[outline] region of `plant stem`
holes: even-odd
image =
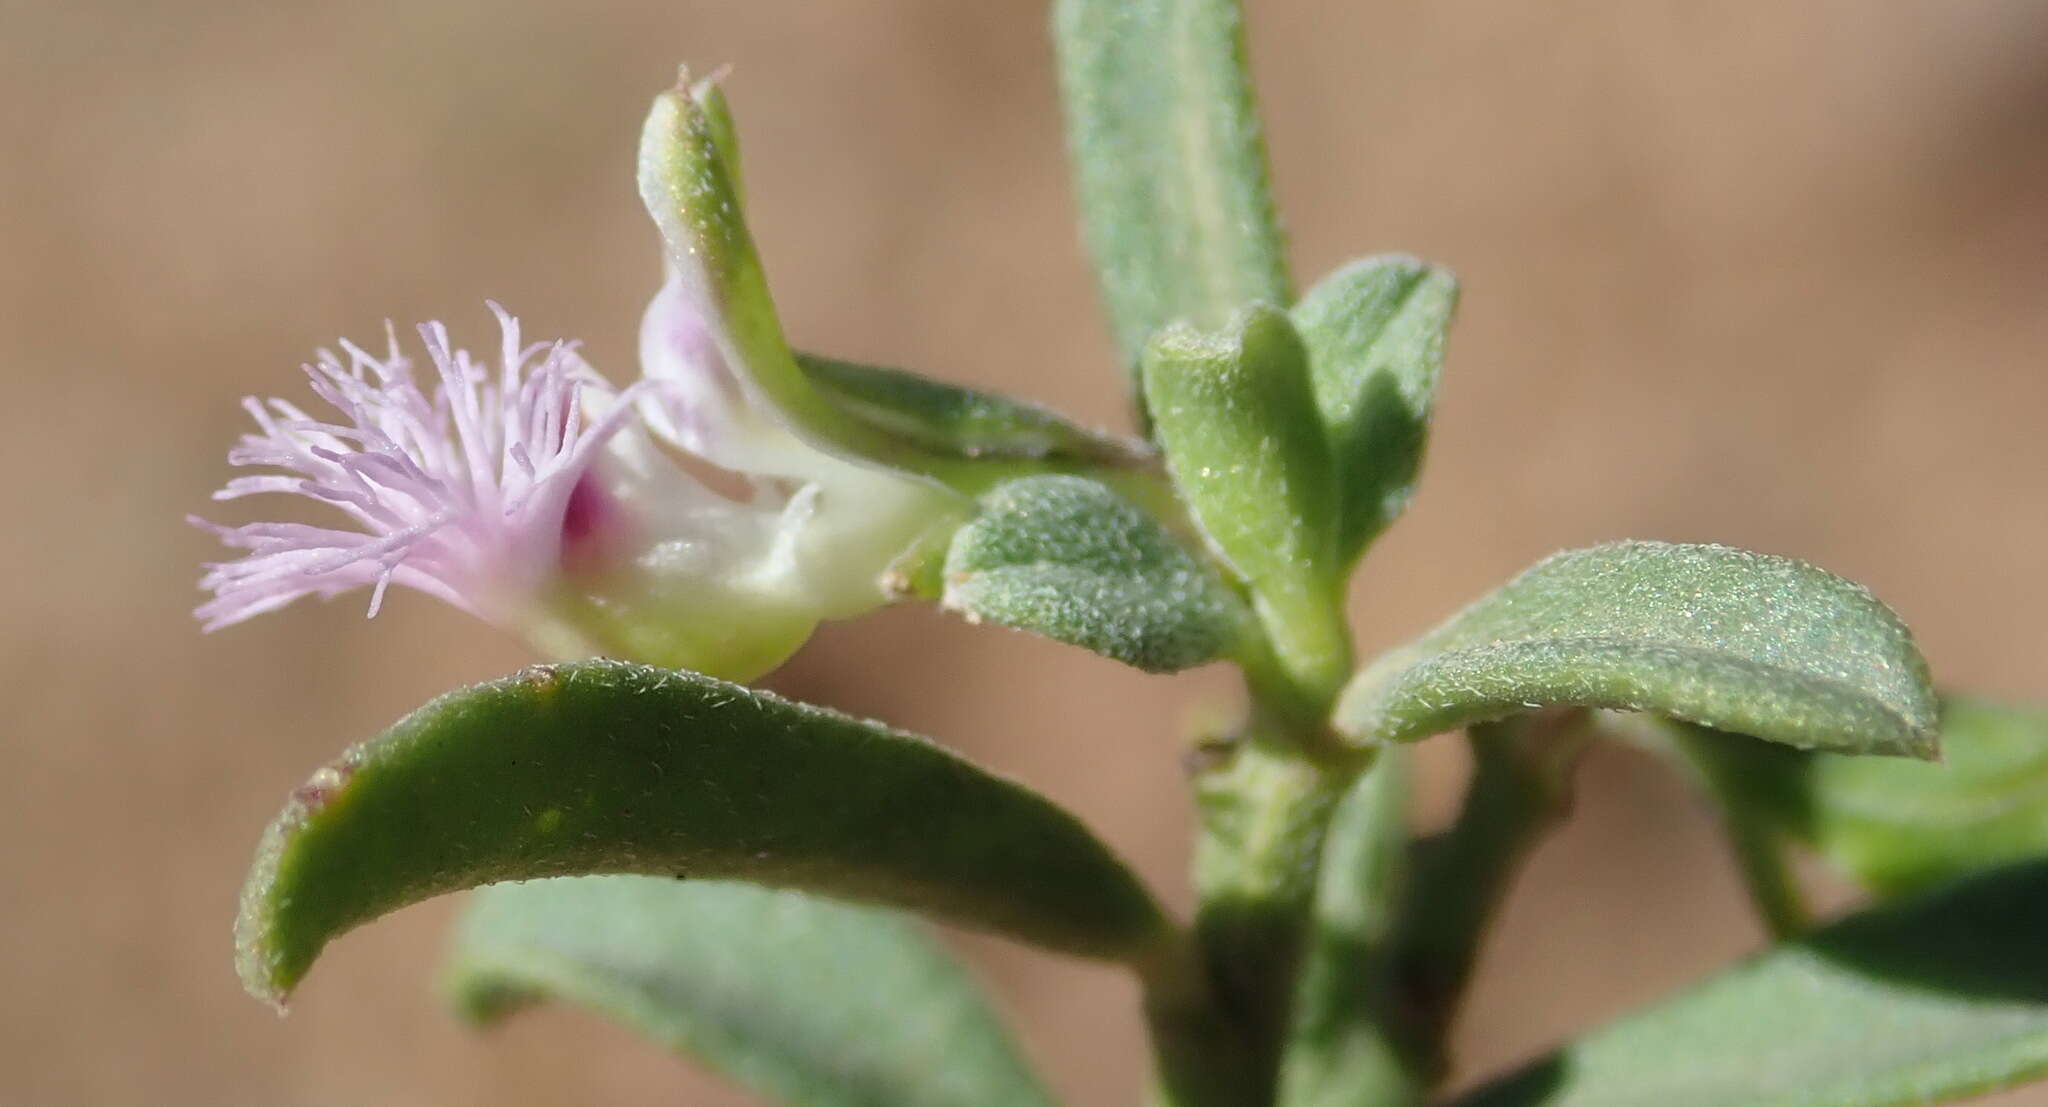
[[[1469,737],[1475,769],[1457,821],[1449,831],[1420,845],[1400,941],[1399,986],[1412,1037],[1411,1062],[1423,1087],[1439,1082],[1449,1067],[1447,1036],[1473,971],[1486,930],[1534,844],[1568,812],[1570,774],[1590,737],[1583,711],[1540,714],[1472,728]]]

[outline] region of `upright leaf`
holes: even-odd
[[[1336,488],[1308,377],[1303,348],[1284,312],[1256,306],[1238,315],[1223,332],[1203,333],[1181,324],[1161,332],[1146,348],[1142,368],[1145,396],[1174,481],[1213,547],[1247,583],[1274,648],[1296,682],[1318,698],[1333,694],[1349,671],[1348,643],[1340,615],[1343,576],[1336,563]]]
[[[1101,485],[1079,477],[1045,476],[1019,479],[1000,486],[980,501],[981,515],[956,533],[946,560],[944,605],[975,620],[984,619],[1083,647],[1149,672],[1174,672],[1226,656],[1241,646],[1250,626],[1250,614],[1229,587],[1151,518]]]
[[[328,940],[360,923],[437,894],[505,880],[606,873],[735,878],[924,911],[1074,954],[1122,959],[1143,957],[1164,926],[1156,905],[1128,870],[1072,816],[1043,798],[916,737],[711,678],[623,663],[596,661],[538,668],[443,696],[313,775],[264,835],[236,922],[240,970],[251,993],[278,1003],[297,984]]]
[[[1148,337],[1175,319],[1214,329],[1247,302],[1287,303],[1292,299],[1282,241],[1268,185],[1263,138],[1246,69],[1242,15],[1235,0],[1056,0],[1053,22],[1069,147],[1083,222],[1119,350],[1133,368]]]
[[[594,1009],[766,1096],[803,1107],[1047,1107],[1051,1102],[972,981],[942,947],[911,924],[886,912],[737,883],[633,876],[605,876],[505,884],[482,890],[472,900],[458,934],[448,974],[448,988],[458,1007],[480,1022],[494,1021],[527,1002],[559,1001]]]
[[[1414,490],[1428,434],[1449,323],[1458,298],[1457,280],[1448,271],[1408,257],[1369,257],[1344,266],[1313,287],[1292,310],[1292,320],[1305,342],[1315,397],[1329,441],[1341,508],[1339,557],[1347,563],[1403,511]]]
[[[1717,546],[1625,542],[1555,555],[1466,609],[1436,630],[1374,663],[1347,688],[1337,714],[1340,730],[1362,742],[1399,742],[1547,706],[1585,706],[1649,712],[1798,747],[1928,757],[1936,750],[1936,706],[1924,661],[1900,619],[1860,586],[1805,563]]]
[[[2048,861],[1995,871],[1920,899],[1870,911],[1772,950],[1665,1003],[1612,1023],[1453,1105],[1461,1107],[1896,1107],[1931,1104],[1997,1090],[2048,1072],[2048,961],[2040,952],[2041,919],[2048,916]]]

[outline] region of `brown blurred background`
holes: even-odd
[[[789,330],[806,346],[1007,388],[1110,424],[1122,420],[1118,380],[1074,233],[1040,4],[931,0],[603,5],[467,0],[176,4],[0,1],[0,565],[0,688],[8,734],[0,850],[0,1102],[10,1104],[750,1104],[593,1018],[547,1011],[478,1037],[444,1018],[427,988],[452,901],[421,907],[338,943],[283,1023],[238,993],[227,959],[232,900],[257,829],[311,766],[443,688],[520,665],[520,648],[412,593],[366,624],[361,596],[201,637],[187,614],[210,540],[180,523],[222,479],[241,394],[300,391],[295,365],[317,344],[430,317],[487,344],[486,296],[503,300],[539,335],[581,335],[598,365],[631,375],[635,318],[655,282],[654,247],[629,179],[638,118],[678,61],[733,64],[754,216]],[[1867,582],[1911,619],[1946,683],[2006,695],[2048,694],[2048,435],[2048,7],[2026,0],[1764,3],[1253,3],[1254,53],[1301,279],[1359,253],[1403,249],[1454,265],[1467,281],[1423,497],[1371,561],[1354,603],[1365,644],[1387,646],[1552,549],[1626,536],[1724,541],[1807,558]],[[1151,679],[1047,643],[904,610],[827,632],[774,681],[789,692],[925,730],[1077,808],[1183,904],[1187,810],[1175,763],[1188,714],[1230,702],[1223,674]],[[1758,943],[1705,815],[1654,766],[1611,754],[1589,765],[1575,823],[1546,847],[1506,913],[1463,1032],[1467,1079],[1684,982]],[[965,938],[1035,1058],[1077,1105],[1132,1103],[1142,1078],[1131,989],[1110,971]],[[1425,817],[1439,817],[1455,788],[1456,751],[1440,743]]]

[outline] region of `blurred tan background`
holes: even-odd
[[[366,624],[361,596],[201,637],[187,614],[211,540],[179,522],[221,481],[243,393],[300,392],[295,366],[315,345],[429,317],[487,344],[486,296],[523,315],[533,335],[581,335],[597,364],[630,376],[636,317],[655,280],[654,246],[629,180],[639,115],[679,62],[733,65],[754,217],[789,330],[806,346],[1002,387],[1113,424],[1122,400],[1072,222],[1040,4],[931,0],[603,5],[470,0],[173,4],[0,0],[0,699],[8,710],[0,859],[0,1104],[353,1105],[750,1104],[592,1018],[546,1011],[479,1038],[443,1017],[427,988],[452,901],[421,907],[338,943],[283,1023],[238,993],[227,959],[232,900],[257,830],[309,767],[449,685],[515,668],[520,648],[412,593]],[[1254,53],[1302,281],[1357,253],[1402,249],[1455,265],[1467,282],[1423,498],[1376,554],[1354,600],[1366,645],[1391,645],[1550,550],[1626,536],[1720,540],[1808,558],[1869,583],[1913,622],[1945,682],[1991,693],[2048,695],[2048,189],[2048,6],[2022,0],[1769,3],[1253,3]],[[1146,679],[1077,652],[903,610],[829,631],[774,681],[784,690],[929,732],[1073,805],[1182,903],[1187,812],[1175,764],[1188,713],[1230,703],[1222,673]],[[1705,816],[1653,766],[1603,755],[1585,773],[1578,819],[1546,847],[1507,911],[1463,1033],[1466,1079],[1676,986],[1758,942]],[[1142,1078],[1131,990],[1109,971],[966,939],[1032,1053],[1077,1105],[1132,1103]],[[1458,765],[1444,742],[1425,818],[1450,802]]]

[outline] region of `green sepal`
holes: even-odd
[[[1099,483],[1079,477],[1051,475],[1018,479],[998,486],[979,502],[980,514],[955,534],[946,559],[943,605],[977,621],[985,620],[1076,645],[1148,672],[1174,672],[1233,654],[1253,633],[1248,610],[1224,581],[1155,520]]]
[[[1904,1107],[1981,1095],[2048,1073],[2048,960],[2040,954],[2041,919],[2048,916],[2048,862],[2037,861],[1988,873],[1912,900],[1866,912],[1775,948],[1668,1001],[1599,1029],[1508,1077],[1454,1102],[1453,1107]]]
[[[331,938],[391,911],[439,894],[501,881],[605,873],[734,878],[920,911],[1076,955],[1133,961],[1145,958],[1167,923],[1134,875],[1073,816],[1022,786],[990,774],[922,738],[708,677],[608,660],[540,667],[444,695],[314,774],[265,833],[243,895],[236,928],[239,970],[252,995],[281,1003]]]
[[[563,1002],[602,1014],[766,1097],[811,1107],[1048,1107],[1052,1102],[974,982],[944,947],[913,924],[888,912],[745,884],[626,875],[561,879],[497,885],[473,895],[456,935],[444,986],[456,1008],[477,1023],[491,1023],[532,1002]]]
[[[1257,611],[1282,665],[1311,698],[1333,695],[1349,670],[1348,642],[1341,618],[1343,576],[1336,561],[1337,494],[1300,339],[1282,311],[1258,305],[1239,314],[1224,331],[1205,333],[1179,323],[1158,334],[1146,347],[1142,367],[1145,395],[1172,478],[1213,548],[1249,586]]]
[[[1340,503],[1339,558],[1348,564],[1404,510],[1415,488],[1429,432],[1448,328],[1458,300],[1458,281],[1449,271],[1410,257],[1388,256],[1356,260],[1324,278],[1295,305],[1290,315],[1306,346],[1311,382],[1328,439]]]
[[[1716,546],[1624,542],[1555,555],[1466,609],[1439,628],[1374,663],[1345,689],[1336,719],[1338,730],[1359,743],[1401,742],[1545,707],[1575,706],[1647,712],[1796,747],[1928,758],[1937,748],[1936,703],[1924,661],[1902,621],[1864,588],[1803,562]]]
[[[1264,142],[1247,71],[1242,14],[1235,0],[1057,0],[1052,21],[1071,162],[1080,212],[1119,353],[1134,370],[1145,342],[1164,325],[1184,319],[1204,328],[1220,327],[1243,303],[1287,303],[1292,299],[1284,248],[1268,180]]]

